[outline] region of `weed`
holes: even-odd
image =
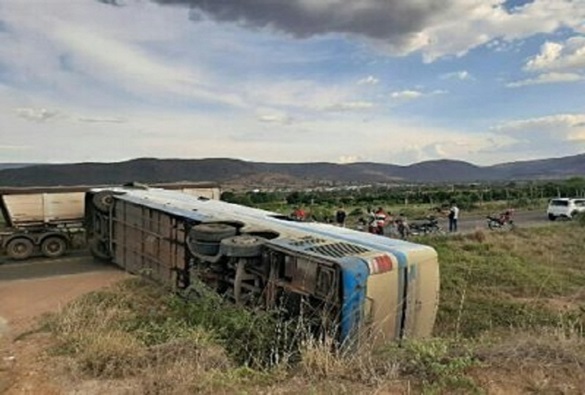
[[[429,243],[437,249],[441,263],[441,299],[435,334],[445,336],[460,335],[467,336],[479,336],[482,332],[500,328],[521,327],[525,328],[545,326],[552,327],[559,325],[559,312],[549,301],[554,298],[572,298],[580,293],[585,283],[585,262],[574,258],[583,255],[585,246],[575,226],[562,226],[555,229],[543,228],[504,233],[488,234],[479,243],[476,237],[469,236],[429,239]],[[583,324],[581,318],[576,324]]]
[[[574,218],[574,219],[581,227],[585,227],[585,212],[580,212],[582,213],[578,213]]]
[[[464,390],[466,394],[478,390],[474,382],[465,374],[469,369],[477,364],[477,360],[473,355],[471,348],[463,343],[453,340],[437,338],[425,341],[408,341],[399,346],[395,345],[386,349],[389,358],[395,360],[400,368],[400,373],[404,376],[409,377],[421,383],[422,392],[431,393],[447,390],[451,392]]]
[[[558,226],[501,233],[479,231],[473,234],[425,239],[438,250],[441,263],[441,296],[434,340],[410,341],[377,348],[366,331],[353,347],[337,348],[332,334],[312,337],[306,321],[281,319],[278,312],[253,311],[229,303],[216,293],[197,283],[183,295],[176,296],[145,280],[135,279],[123,282],[114,288],[86,295],[44,321],[58,340],[55,352],[67,358],[82,376],[93,378],[135,379],[139,386],[137,392],[148,394],[173,393],[246,393],[270,392],[293,393],[306,392],[355,393],[395,386],[425,393],[474,393],[480,391],[478,378],[501,366],[524,367],[529,372],[536,371],[535,367],[551,367],[553,374],[572,369],[577,373],[565,377],[578,390],[585,377],[580,373],[585,363],[584,309],[585,263],[581,258],[585,253],[581,229],[576,221]],[[548,391],[557,387],[535,374],[527,378],[522,389]]]

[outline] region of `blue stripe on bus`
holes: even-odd
[[[348,257],[342,259],[340,263],[342,284],[342,300],[340,324],[340,339],[343,344],[349,339],[355,339],[354,336],[361,326],[363,321],[367,287],[367,279],[369,275],[369,269],[366,261],[362,259],[354,257]]]

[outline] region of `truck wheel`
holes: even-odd
[[[233,226],[227,224],[219,223],[205,223],[194,226],[189,233],[189,237],[193,240],[211,242],[218,242],[225,238],[231,237],[237,235],[237,229]]]
[[[239,257],[243,258],[254,257],[261,255],[265,239],[259,237],[247,235],[242,235],[224,239],[221,242],[220,249],[223,255],[230,257]]]
[[[67,245],[64,239],[60,237],[55,236],[51,236],[44,239],[41,244],[41,250],[44,256],[51,258],[55,258],[63,255],[66,251]]]
[[[22,237],[18,237],[13,239],[7,243],[6,250],[9,258],[17,260],[23,260],[28,258],[32,255],[34,247],[32,241],[26,238]]]
[[[548,218],[551,222],[552,221],[556,220],[556,217],[552,214],[548,214]]]
[[[92,199],[93,204],[97,210],[103,213],[107,213],[114,201],[112,192],[108,191],[103,191],[95,194]]]

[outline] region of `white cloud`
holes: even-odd
[[[335,85],[325,84],[315,80],[284,80],[282,81],[248,81],[241,85],[236,85],[234,88],[241,92],[247,102],[260,106],[270,105],[286,111],[297,110],[313,112],[332,112],[359,111],[368,110],[376,105],[372,101],[365,99],[363,95],[355,85]]]
[[[376,85],[379,83],[379,79],[371,75],[367,77],[359,80],[358,79],[358,84],[361,85]]]
[[[269,123],[285,125],[290,124],[293,122],[292,118],[286,114],[282,113],[269,113],[271,114],[267,114],[259,115],[257,119],[261,122],[265,123]]]
[[[536,77],[509,83],[505,86],[512,88],[534,85],[549,84],[554,83],[573,82],[578,81],[585,80],[585,77],[579,74],[573,73],[563,73],[551,72],[541,74]]]
[[[337,159],[336,163],[343,164],[347,164],[359,162],[363,161],[363,158],[359,155],[342,155]]]
[[[449,93],[444,90],[436,90],[429,92],[425,92],[417,90],[403,90],[401,91],[396,91],[391,93],[390,96],[392,99],[400,101],[409,101],[426,97],[429,97]]]
[[[0,112],[0,123],[8,133],[2,139],[10,142],[10,146],[23,148],[2,150],[4,161],[65,162],[94,161],[116,161],[145,156],[189,158],[214,157],[229,157],[260,161],[292,162],[319,161],[339,162],[343,158],[351,162],[355,156],[364,161],[399,163],[403,146],[417,144],[421,141],[430,143],[448,140],[469,142],[480,147],[489,146],[485,136],[439,129],[429,126],[411,124],[377,112],[368,123],[364,123],[362,113],[352,111],[341,114],[322,113],[318,116],[297,118],[277,109],[264,108],[255,113],[231,114],[219,117],[212,113],[193,113],[189,111],[172,111],[162,108],[154,112],[149,109],[124,108],[110,114],[99,110],[92,112],[68,105],[55,105],[60,114],[82,114],[85,119],[124,119],[125,122],[113,124],[105,122],[80,122],[75,115],[57,118],[50,122],[30,122],[9,111]],[[469,148],[452,148],[448,153],[464,158],[469,156]],[[2,104],[11,107],[10,98],[4,97]],[[424,159],[438,158],[426,152]]]
[[[127,7],[116,8],[93,2],[73,2],[65,7],[54,7],[48,3],[35,4],[34,14],[24,2],[10,2],[3,5],[3,19],[9,27],[6,34],[0,35],[0,62],[14,81],[41,87],[46,86],[56,93],[85,101],[103,99],[112,101],[113,97],[121,92],[142,99],[188,100],[239,107],[246,107],[240,96],[228,89],[216,90],[215,74],[206,62],[187,62],[187,54],[198,53],[199,59],[208,60],[208,41],[189,50],[178,52],[179,56],[171,56],[155,49],[164,46],[168,50],[174,50],[176,43],[184,43],[188,34],[194,34],[196,25],[184,20],[184,15],[176,10],[167,10],[148,3],[133,3]]]
[[[94,123],[123,123],[127,121],[126,119],[118,117],[80,117],[76,119],[81,122]]]
[[[405,90],[401,91],[396,91],[391,93],[391,97],[394,99],[403,100],[413,100],[424,96],[425,95],[421,92],[416,90]]]
[[[504,134],[523,142],[533,145],[540,145],[545,146],[554,142],[585,143],[585,114],[559,114],[505,122],[492,128],[493,132]]]
[[[471,73],[466,70],[459,70],[461,71],[457,71],[443,74],[439,77],[442,79],[449,79],[468,80],[473,80],[474,78],[471,74]]]
[[[206,21],[189,23],[182,8],[156,6],[144,1],[129,1],[124,7],[108,7],[95,2],[72,2],[58,8],[48,2],[29,3],[16,1],[2,3],[2,17],[8,28],[0,33],[0,60],[2,71],[0,86],[0,120],[2,141],[11,143],[1,147],[4,161],[52,161],[121,160],[141,156],[176,157],[227,157],[271,161],[327,161],[358,160],[396,163],[443,158],[458,158],[478,163],[517,159],[525,154],[521,148],[511,154],[490,151],[498,142],[529,139],[520,133],[512,139],[502,130],[486,130],[488,120],[467,119],[459,114],[455,122],[449,109],[438,115],[450,127],[440,128],[426,118],[437,117],[437,110],[401,116],[402,111],[388,111],[401,103],[447,93],[428,88],[430,71],[444,68],[445,64],[421,70],[414,57],[405,61],[382,57],[353,45],[336,45],[347,36],[331,35],[304,41],[268,34],[265,29],[250,32],[238,27]],[[440,9],[405,40],[392,41],[393,50],[406,54],[419,49],[428,59],[453,53],[463,54],[472,38],[478,43],[500,34],[485,3],[499,8],[501,1],[454,0],[449,3],[447,19]],[[567,1],[536,0],[535,5],[552,7],[544,13],[558,22],[541,24],[546,31],[566,19]],[[479,73],[456,64],[447,78],[468,80]],[[419,1],[394,3],[408,7],[438,6],[436,2]],[[395,92],[382,91],[380,80],[401,84]],[[504,29],[502,41],[529,34],[530,29],[515,35]],[[370,1],[350,2],[329,0],[353,7],[363,7]],[[544,70],[551,80],[553,73],[578,75],[578,71]],[[456,9],[464,20],[462,33],[450,21],[458,19]],[[546,144],[565,141],[568,132],[556,139],[551,131]],[[489,32],[480,37],[467,24],[471,14],[479,32]],[[303,1],[327,12],[328,8],[311,0]],[[397,66],[406,64],[413,70],[395,72]],[[478,10],[485,10],[487,17],[483,19]],[[554,4],[558,4],[558,15],[553,12]]]
[[[236,95],[228,92],[224,93],[214,90],[207,82],[208,77],[200,70],[196,70],[191,66],[182,66],[168,61],[156,58],[137,47],[109,37],[101,32],[93,31],[80,26],[62,24],[55,29],[54,37],[59,42],[69,51],[74,54],[72,58],[76,68],[92,75],[93,77],[109,83],[115,82],[120,86],[132,91],[144,94],[154,91],[191,97],[199,100],[236,106],[244,106],[243,101]]]
[[[461,56],[465,54],[471,49],[497,39],[501,42],[509,42],[530,37],[538,33],[552,33],[563,27],[570,29],[577,29],[585,18],[585,6],[582,1],[556,0],[535,0],[509,12],[505,9],[503,0],[460,0],[451,2],[452,7],[440,14],[430,23],[418,32],[413,34],[399,46],[394,46],[398,51],[406,54],[416,51],[421,51],[426,62],[430,62],[442,57],[450,55]]]
[[[225,0],[221,2],[198,0],[175,0],[172,4],[182,4],[191,8],[191,14],[199,12],[212,19],[222,23],[229,22],[253,29],[262,29],[283,32],[297,38],[307,38],[321,35],[338,34],[361,38],[380,48],[396,54],[409,54],[419,50],[427,61],[450,55],[462,56],[471,49],[496,39],[509,42],[526,38],[539,33],[552,33],[562,28],[573,30],[581,29],[585,14],[585,6],[582,0],[535,0],[510,10],[507,0],[419,0],[415,1],[393,0],[363,0],[357,1],[335,0],[290,0],[276,4],[267,1],[259,8],[256,0]],[[163,0],[152,0],[162,4],[168,3]]]
[[[376,105],[374,103],[365,101],[350,101],[346,102],[340,102],[332,104],[328,106],[323,106],[321,110],[328,111],[337,112],[358,111],[367,110],[372,108]]]
[[[577,36],[569,38],[565,43],[550,42],[545,42],[541,47],[540,53],[528,60],[525,66],[525,70],[530,71],[548,71],[552,70],[559,71],[581,71],[585,70],[585,36]]]
[[[16,111],[17,115],[22,118],[30,121],[39,122],[44,122],[56,117],[59,115],[59,112],[54,110],[48,110],[44,108],[17,108]]]

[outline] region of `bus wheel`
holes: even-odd
[[[111,259],[111,255],[108,249],[107,243],[103,240],[98,238],[91,238],[88,243],[91,254],[96,258],[106,261]]]
[[[8,242],[6,247],[7,255],[12,259],[19,260],[23,260],[28,258],[32,255],[34,247],[32,241],[26,238],[22,237],[17,237]]]
[[[192,254],[197,255],[214,256],[218,254],[219,248],[219,242],[211,242],[192,240],[189,239],[187,242],[188,249]]]
[[[64,239],[60,237],[56,236],[51,236],[44,239],[41,244],[41,250],[44,256],[51,258],[55,258],[63,255],[66,251],[67,245]]]
[[[192,227],[189,233],[189,237],[194,240],[208,242],[218,242],[225,238],[231,237],[237,235],[237,228],[233,226],[227,224],[219,223],[203,223]]]
[[[250,258],[258,256],[262,254],[262,250],[264,245],[265,239],[259,237],[247,235],[241,235],[228,238],[222,240],[220,249],[223,255],[230,257]]]
[[[92,199],[95,208],[99,211],[103,213],[108,213],[110,208],[113,204],[114,200],[112,192],[108,191],[102,191],[95,194]]]

